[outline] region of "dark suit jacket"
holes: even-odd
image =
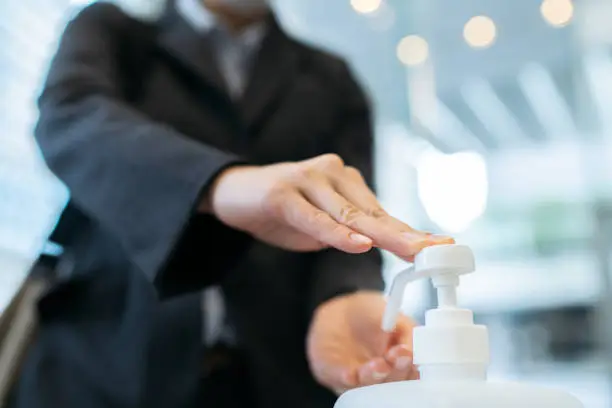
[[[162,20],[154,24],[135,21],[110,4],[98,3],[86,8],[67,26],[39,101],[40,119],[35,135],[50,169],[69,187],[72,197],[51,238],[66,248],[57,268],[63,279],[40,303],[41,331],[17,390],[17,406],[37,408],[100,407],[186,407],[194,404],[201,364],[201,315],[199,290],[211,284],[221,283],[227,300],[228,313],[245,356],[256,405],[266,408],[332,407],[334,396],[316,384],[309,371],[305,355],[305,338],[313,310],[326,299],[361,289],[382,289],[379,253],[356,256],[329,250],[310,254],[286,252],[255,241],[245,234],[231,230],[210,216],[196,215],[194,210],[211,181],[223,168],[241,162],[263,164],[304,159],[333,151],[371,178],[371,126],[368,104],[344,61],[289,38],[271,17],[271,28],[261,48],[242,102],[235,104],[228,97],[206,42],[170,8]],[[225,407],[229,403],[208,398],[204,406]]]

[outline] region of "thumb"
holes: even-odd
[[[406,345],[412,348],[413,342],[413,331],[417,324],[414,320],[404,315],[399,315],[395,328],[391,337],[390,346],[399,345]]]

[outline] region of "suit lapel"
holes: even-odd
[[[228,98],[225,82],[220,72],[214,56],[212,48],[205,36],[203,36],[194,29],[179,15],[173,5],[170,5],[163,18],[160,23],[160,32],[158,41],[160,46],[175,59],[178,61],[200,81],[216,90],[220,94]]]
[[[299,55],[296,47],[281,29],[275,19],[271,16],[269,31],[264,39],[259,52],[252,66],[247,87],[241,102],[241,111],[248,126],[254,126],[262,121],[272,110],[274,102],[278,101],[297,74],[299,65]]]

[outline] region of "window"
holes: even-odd
[[[57,41],[72,6],[68,0],[3,0],[0,4],[0,288],[0,309],[7,303],[32,262],[40,252],[67,199],[67,191],[48,171],[40,155],[32,134],[36,118],[35,100],[49,60],[57,45]]]

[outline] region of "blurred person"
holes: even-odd
[[[285,35],[265,0],[182,0],[170,2],[162,19],[153,23],[135,20],[110,3],[87,6],[66,28],[39,101],[40,118],[35,135],[49,167],[70,189],[71,198],[50,238],[65,248],[55,267],[59,282],[39,301],[40,329],[15,391],[15,407],[242,407],[332,407],[336,393],[358,386],[416,377],[410,350],[413,321],[404,317],[390,336],[379,329],[384,304],[379,247],[409,260],[423,247],[452,241],[415,230],[384,212],[368,186],[372,179],[372,139],[369,104],[344,61]],[[222,287],[222,303],[202,303],[200,290],[216,284]],[[222,331],[210,329],[216,313],[206,313],[223,305]]]

